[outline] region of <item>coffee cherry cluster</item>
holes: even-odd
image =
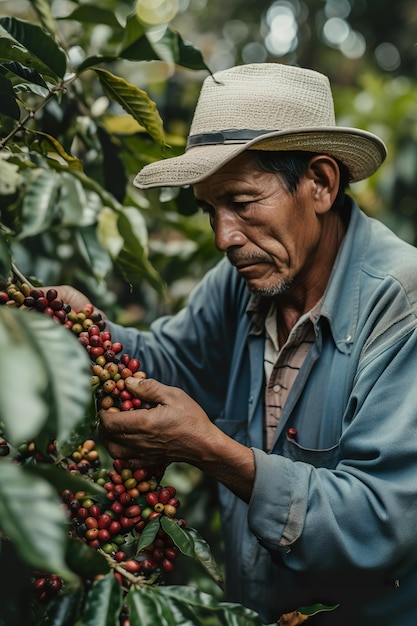
[[[118,342],[112,342],[110,331],[100,331],[99,326],[93,323],[87,330],[82,331],[79,335],[79,340],[87,350],[92,361],[92,374],[91,383],[95,390],[99,409],[115,411],[127,411],[142,408],[149,408],[149,404],[143,407],[140,399],[133,396],[125,387],[125,380],[129,377],[146,378],[145,372],[140,370],[140,361],[125,353],[118,356],[124,347]]]
[[[33,571],[32,588],[38,602],[45,603],[57,596],[64,586],[64,580],[55,574],[51,574],[47,572]]]
[[[147,524],[157,516],[167,516],[180,526],[186,526],[185,520],[177,517],[177,510],[180,504],[174,487],[159,484],[166,467],[132,471],[123,459],[114,459],[112,471],[102,468],[94,439],[86,439],[68,458],[60,461],[70,473],[84,474],[87,480],[93,480],[104,487],[105,497],[95,499],[87,496],[87,490],[74,493],[68,489],[61,493],[64,509],[70,523],[69,536],[78,537],[92,549],[99,550],[107,556],[116,577],[125,590],[138,578],[153,583],[162,582],[162,572],[172,572],[178,550],[170,536],[160,527],[152,543],[136,554],[136,547]],[[152,408],[134,396],[126,389],[125,382],[128,377],[146,378],[146,373],[142,370],[140,361],[123,352],[123,344],[113,340],[100,313],[91,304],[76,312],[59,297],[56,290],[30,287],[25,281],[17,280],[0,292],[0,305],[21,307],[46,314],[75,334],[88,353],[91,361],[91,383],[98,409],[113,412]],[[33,587],[39,602],[46,602],[62,590],[63,582],[57,575],[34,572]],[[23,462],[30,456],[37,462],[56,462],[55,442],[51,440],[46,455],[41,455],[32,443],[22,444],[17,461]],[[120,626],[129,626],[128,606],[120,614]],[[10,450],[5,438],[0,440],[0,456],[5,456]]]
[[[72,524],[72,533],[78,536],[93,549],[99,549],[112,558],[119,566],[114,574],[121,584],[125,584],[122,574],[123,570],[133,575],[148,578],[152,575],[158,575],[162,571],[171,572],[174,567],[173,563],[179,551],[168,534],[163,529],[159,530],[153,544],[146,546],[139,555],[131,555],[132,542],[126,542],[128,533],[138,542],[148,522],[157,516],[166,515],[182,526],[186,525],[184,520],[176,517],[180,502],[176,496],[176,489],[171,486],[164,487],[158,483],[158,479],[143,468],[133,471],[128,468],[127,462],[116,458],[113,462],[113,469],[108,471],[103,468],[93,473],[93,478],[106,489],[105,503],[99,502],[87,496],[85,491],[74,493],[67,489],[61,494],[68,517]]]
[[[78,313],[73,310],[70,305],[66,303],[59,297],[56,289],[52,288],[45,290],[41,288],[31,287],[27,283],[20,281],[15,281],[8,284],[4,289],[0,291],[0,305],[15,306],[20,307],[20,306],[46,314],[53,318],[55,321],[72,329],[78,334],[90,325],[96,323],[104,330],[105,324],[100,313],[94,311],[94,307],[90,305],[84,310]],[[85,326],[83,324],[87,317],[89,320]]]
[[[86,474],[92,470],[98,468],[100,464],[99,452],[95,448],[96,442],[92,439],[88,439],[81,443],[71,455],[67,468],[68,472]]]
[[[149,405],[142,406],[141,400],[133,396],[125,387],[125,379],[130,376],[142,378],[146,377],[145,372],[139,370],[141,361],[126,354],[121,354],[123,347],[120,342],[113,342],[110,332],[106,330],[106,324],[99,312],[95,311],[93,305],[88,304],[80,311],[76,312],[58,296],[58,291],[54,287],[47,290],[31,287],[27,283],[17,281],[8,285],[6,290],[0,292],[0,304],[11,306],[22,306],[48,315],[57,322],[69,328],[78,338],[80,342],[86,349],[90,357],[92,365],[92,376],[91,383],[96,393],[98,408],[114,411],[126,411],[141,408],[149,408]]]
[[[11,282],[4,286],[4,290],[0,290],[0,305],[15,306],[19,306],[23,305],[25,298],[29,296],[31,288],[27,283],[23,283],[19,282],[17,283]]]
[[[25,306],[26,308],[33,309],[48,315],[59,323],[64,324],[72,308],[58,297],[58,292],[54,289],[50,289],[45,293],[43,289],[32,288],[26,283],[11,283],[5,291],[0,291],[0,304],[11,306]]]

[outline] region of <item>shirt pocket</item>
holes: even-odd
[[[335,469],[341,458],[340,447],[339,443],[327,448],[310,448],[302,446],[295,440],[287,435],[285,440],[284,440],[282,452],[280,452],[283,456],[295,462],[301,462],[309,464],[316,468]]]

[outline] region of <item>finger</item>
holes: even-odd
[[[102,437],[107,438],[111,437],[126,441],[130,433],[134,435],[140,432],[140,419],[143,414],[143,410],[111,412],[111,411],[100,410],[98,414],[99,420],[99,428]]]
[[[166,404],[168,399],[172,393],[173,388],[163,384],[156,380],[151,378],[141,378],[129,377],[125,379],[125,385],[129,392],[130,392],[135,396],[141,399],[154,404]]]
[[[131,459],[135,457],[136,451],[134,447],[123,445],[118,443],[113,440],[109,440],[104,437],[103,442],[107,450],[112,458]]]
[[[147,471],[146,464],[141,459],[137,458],[130,458],[126,461],[128,462],[128,467],[132,472],[138,470],[138,469],[142,469],[146,472]]]

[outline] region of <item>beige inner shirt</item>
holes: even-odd
[[[269,452],[272,447],[277,426],[280,420],[283,408],[291,388],[309,350],[315,340],[314,323],[319,315],[321,300],[310,311],[301,316],[291,331],[285,344],[280,348],[278,341],[276,310],[275,303],[270,309],[265,319],[265,327],[266,337],[264,357],[264,363],[265,377],[267,382],[265,392],[264,437],[265,450]]]

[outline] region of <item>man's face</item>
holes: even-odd
[[[313,199],[315,182],[310,178],[303,175],[295,192],[291,194],[278,174],[259,171],[250,152],[244,152],[204,181],[195,185],[194,190],[197,201],[203,212],[208,213],[215,236],[216,247],[227,254],[229,260],[246,282],[250,290],[261,295],[272,296],[286,292],[291,286],[300,287],[308,280],[315,253],[319,243],[321,230],[320,219],[316,213]]]

